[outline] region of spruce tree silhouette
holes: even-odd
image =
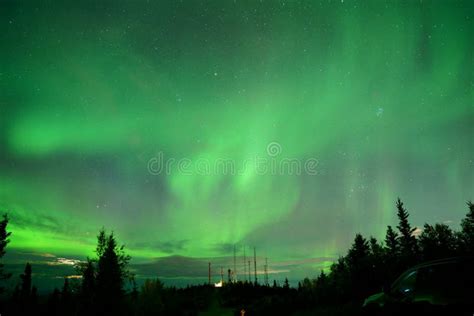
[[[113,233],[106,235],[104,228],[99,232],[98,239],[98,244],[96,250],[98,256],[96,280],[96,304],[98,313],[114,314],[115,315],[124,313],[123,305],[124,301],[124,280],[129,276],[128,267],[130,257],[123,252],[124,246],[118,246]]]
[[[153,280],[146,280],[141,289],[139,296],[139,303],[140,315],[162,315],[163,313],[165,303],[164,293],[165,291],[163,283],[158,279]]]
[[[398,198],[396,203],[397,211],[397,215],[399,220],[399,224],[397,227],[400,233],[399,241],[400,253],[400,258],[402,267],[406,268],[418,261],[418,246],[416,237],[413,234],[417,227],[411,227],[411,226],[408,220],[409,215],[408,211],[404,207],[403,202]]]
[[[9,238],[11,234],[12,233],[7,231],[7,227],[9,220],[8,215],[4,213],[3,218],[0,222],[0,259],[5,255],[6,251],[6,247],[10,241]],[[11,273],[5,273],[4,270],[4,264],[0,262],[0,280],[5,280],[11,277]],[[4,292],[4,287],[0,285],[0,293]]]
[[[321,271],[317,279],[317,283],[319,287],[320,286],[324,287],[327,282],[328,278],[328,277],[324,271],[325,270],[321,270]]]
[[[86,296],[92,298],[92,295],[95,289],[95,268],[93,260],[87,257],[86,261],[82,267],[82,275],[81,290],[81,294]]]
[[[397,257],[399,253],[399,247],[398,234],[394,231],[390,225],[388,227],[387,225],[387,230],[385,238],[385,251],[388,257],[393,259]]]
[[[62,290],[61,294],[63,298],[64,299],[69,298],[71,296],[71,292],[68,278],[64,278],[64,281]]]
[[[24,273],[20,275],[21,282],[19,288],[16,289],[14,295],[14,299],[16,306],[17,312],[21,314],[28,314],[32,311],[33,307],[33,303],[36,295],[36,287],[32,293],[32,268],[30,263],[26,263]]]
[[[328,302],[329,297],[330,293],[328,290],[329,290],[329,282],[328,284],[329,279],[325,272],[322,269],[316,280],[315,285],[315,291],[316,289],[315,297],[317,304],[327,304]]]
[[[369,287],[368,286],[367,281],[369,278],[369,273],[371,269],[369,262],[370,248],[368,243],[366,239],[360,234],[356,234],[352,246],[349,250],[347,256],[347,262],[349,270],[351,282],[352,284],[351,288],[356,298],[360,299],[367,295]]]
[[[461,231],[459,235],[460,243],[460,247],[464,253],[464,254],[472,256],[474,255],[474,203],[468,200],[467,204],[469,209],[467,214],[465,218],[461,222]]]
[[[454,256],[456,253],[456,238],[454,233],[448,225],[438,223],[433,226],[425,223],[423,231],[420,236],[419,241],[420,246],[423,258],[423,260],[431,260],[450,257]]]
[[[353,269],[362,264],[364,260],[366,260],[369,254],[369,245],[366,239],[360,234],[356,234],[354,241],[351,247],[348,252],[347,258],[349,266]]]
[[[20,296],[21,300],[25,303],[28,303],[29,300],[31,295],[32,285],[32,268],[30,263],[26,263],[24,271],[24,273],[20,275],[21,282],[20,291]]]
[[[396,231],[389,225],[387,228],[385,239],[384,256],[384,267],[385,265],[384,274],[384,278],[383,285],[387,285],[396,278],[403,268],[399,267],[399,260],[400,250],[399,237]]]
[[[92,315],[94,311],[93,310],[94,301],[96,289],[95,284],[95,277],[96,277],[94,261],[91,258],[87,257],[85,262],[81,263],[78,267],[78,271],[82,276],[81,284],[80,284],[78,296],[79,302],[79,315]]]
[[[331,283],[333,302],[343,301],[349,298],[350,292],[349,285],[350,287],[350,278],[351,276],[349,272],[349,268],[345,257],[340,257],[337,261],[332,264],[330,268],[331,273],[330,274],[332,282]]]
[[[130,294],[132,302],[132,303],[137,304],[139,292],[135,277],[134,276],[130,278],[130,282],[132,286],[132,290]]]
[[[62,314],[66,314],[71,311],[70,310],[72,301],[72,295],[70,287],[68,278],[64,278],[63,289],[62,287],[61,296],[61,312]]]
[[[369,242],[370,253],[368,260],[369,260],[368,264],[371,271],[368,276],[367,282],[369,289],[374,289],[382,285],[384,281],[385,277],[385,254],[383,246],[381,245],[375,237],[370,237]]]

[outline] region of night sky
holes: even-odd
[[[245,245],[248,255],[256,245],[260,263],[267,256],[273,278],[313,276],[346,251],[356,232],[383,238],[387,225],[396,225],[395,199],[400,196],[409,210],[412,224],[421,228],[425,222],[447,222],[456,230],[467,211],[465,201],[474,198],[474,1],[340,1],[213,1],[22,1],[1,1],[0,11],[0,210],[10,213],[12,234],[7,260],[23,264],[26,260],[50,268],[45,275],[61,275],[61,266],[94,254],[96,232],[103,226],[114,232],[125,245],[139,275],[164,277],[176,283],[202,278],[207,281],[207,261],[226,268],[235,243],[240,256]],[[286,161],[301,167],[298,173],[277,168]],[[235,173],[215,168],[223,160],[234,165]],[[165,170],[156,170],[160,162],[175,161]],[[254,161],[265,162],[263,171]]]

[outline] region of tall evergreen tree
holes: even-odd
[[[370,288],[370,284],[367,284],[367,279],[369,279],[369,274],[371,270],[370,263],[370,248],[369,244],[365,238],[361,234],[357,234],[352,245],[348,252],[347,257],[347,262],[349,270],[351,283],[350,287],[352,292],[359,299],[367,295]]]
[[[101,258],[103,255],[107,246],[107,236],[104,227],[99,231],[99,233],[97,237],[97,241],[96,252],[97,258]]]
[[[138,296],[139,292],[137,284],[134,276],[130,278],[130,282],[132,287],[132,290],[130,294],[132,302],[135,304],[137,303]]]
[[[369,240],[370,254],[372,256],[373,260],[378,261],[382,259],[383,253],[384,248],[383,247],[377,240],[375,237],[371,236]]]
[[[388,283],[394,280],[404,268],[400,268],[399,263],[400,248],[399,237],[398,233],[389,225],[386,232],[385,241],[384,256],[383,263],[385,267],[383,274],[384,282]]]
[[[455,236],[453,232],[448,225],[438,223],[433,226],[425,223],[423,231],[420,236],[419,241],[424,261],[425,260],[429,260],[449,257],[455,255],[456,240]]]
[[[370,237],[369,241],[370,253],[369,261],[371,271],[369,274],[369,279],[366,281],[369,283],[369,287],[373,290],[378,289],[383,286],[386,266],[385,268],[384,263],[384,255],[385,253],[383,245],[380,244],[375,237]]]
[[[329,278],[323,270],[321,270],[321,271],[315,282],[315,296],[317,304],[327,304],[328,298],[330,294],[330,292],[328,280]]]
[[[62,293],[60,294],[64,295],[62,296],[69,295],[71,294],[69,282],[68,278],[64,278],[63,288],[62,289]]]
[[[96,290],[95,281],[96,274],[95,272],[96,268],[92,259],[87,258],[85,262],[79,266],[79,272],[82,276],[82,282],[81,280],[79,299],[80,297],[79,312],[80,315],[92,315],[93,313],[92,307],[94,303],[95,294]]]
[[[81,293],[84,295],[91,296],[93,293],[95,289],[95,268],[93,260],[89,258],[87,258],[85,263],[80,267],[80,271],[82,275],[81,289]]]
[[[408,220],[409,215],[408,211],[404,207],[403,202],[398,198],[396,203],[397,211],[397,215],[399,220],[399,224],[397,227],[400,233],[399,242],[402,265],[405,266],[413,264],[417,260],[418,254],[418,247],[417,240],[413,233],[416,229],[416,227],[411,227],[411,226]]]
[[[331,293],[335,301],[341,301],[347,299],[350,294],[350,281],[351,275],[349,269],[348,260],[344,257],[339,257],[337,261],[332,264],[330,268],[331,274]]]
[[[358,266],[361,262],[367,258],[370,252],[370,248],[368,243],[366,239],[360,234],[356,234],[356,236],[353,243],[351,248],[349,249],[347,257],[348,263],[350,267],[354,267]]]
[[[96,302],[99,307],[99,313],[116,313],[120,314],[124,310],[120,307],[124,296],[124,282],[128,277],[128,263],[131,257],[124,253],[124,246],[118,246],[115,237],[112,232],[107,236],[103,228],[99,233],[98,237],[97,256],[98,254],[96,281]]]
[[[9,238],[11,234],[12,233],[7,231],[7,227],[9,220],[7,214],[3,214],[3,218],[0,222],[0,259],[5,255],[6,251],[6,247],[10,241]],[[11,275],[11,273],[6,273],[3,271],[4,265],[3,263],[0,263],[0,280],[3,280],[8,279]],[[3,292],[4,288],[0,286],[0,293]]]
[[[461,247],[462,252],[469,255],[474,255],[474,203],[467,201],[468,208],[468,212],[465,217],[461,222],[461,231],[459,235]]]
[[[387,256],[391,259],[395,258],[398,255],[399,251],[399,247],[398,234],[394,231],[390,225],[388,227],[387,225],[387,230],[385,238],[385,249]]]
[[[26,263],[24,271],[24,273],[20,275],[21,282],[20,291],[20,296],[22,301],[25,302],[29,301],[31,295],[32,285],[32,268],[30,263]]]
[[[322,288],[320,289],[325,289],[327,285],[328,280],[328,276],[326,274],[322,269],[319,275],[316,280],[316,283],[317,287]]]
[[[67,302],[68,303],[71,297],[71,291],[68,278],[64,278],[64,281],[62,290],[61,295],[63,302]]]
[[[37,292],[36,287],[32,287],[32,268],[30,263],[26,263],[24,273],[20,275],[21,283],[17,293],[14,294],[17,306],[15,307],[19,310],[15,311],[21,315],[26,315],[31,314],[35,307]]]
[[[142,286],[139,296],[141,315],[163,315],[164,306],[165,306],[164,288],[164,284],[158,279],[154,280],[146,280]]]

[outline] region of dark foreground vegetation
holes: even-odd
[[[447,224],[424,225],[422,232],[416,237],[415,230],[408,221],[409,214],[399,198],[395,204],[399,221],[397,228],[388,227],[383,241],[357,234],[347,254],[335,261],[327,272],[321,271],[315,279],[306,278],[299,283],[297,288],[290,287],[288,282],[266,286],[247,282],[227,283],[221,288],[215,288],[210,285],[191,286],[184,288],[165,287],[159,279],[147,280],[140,288],[136,284],[133,274],[128,269],[130,258],[118,244],[114,235],[103,230],[99,232],[95,258],[88,258],[76,268],[82,277],[75,280],[65,278],[63,287],[47,295],[38,295],[37,290],[32,283],[32,266],[27,262],[23,273],[19,277],[8,274],[0,264],[0,279],[18,278],[18,285],[13,289],[1,289],[4,298],[0,306],[0,315],[208,315],[241,315],[241,311],[245,309],[245,315],[357,315],[362,313],[361,307],[365,298],[377,292],[396,278],[405,270],[421,262],[442,258],[474,256],[474,203],[468,202],[468,213],[461,223],[461,230],[453,231]],[[6,214],[0,222],[0,257],[4,256],[10,235],[7,229],[8,218]]]

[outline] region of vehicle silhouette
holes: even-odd
[[[474,258],[449,258],[426,262],[415,266],[402,273],[390,286],[385,286],[382,292],[369,296],[363,303],[364,315],[459,315],[474,315]]]

